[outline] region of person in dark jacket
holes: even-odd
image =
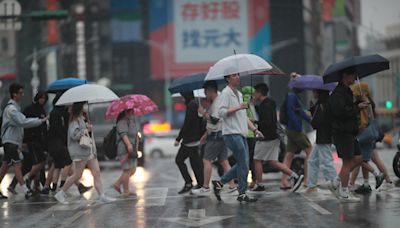
[[[312,115],[311,125],[316,131],[316,143],[308,161],[308,189],[305,191],[308,193],[313,193],[318,192],[317,184],[320,165],[321,163],[322,167],[321,168],[326,181],[333,181],[337,175],[333,162],[332,151],[332,137],[330,120],[328,116],[327,109],[329,95],[329,91],[323,90],[314,90],[313,92],[314,96],[317,100],[315,105],[311,107],[310,111]]]
[[[258,125],[258,129],[265,137],[256,141],[254,153],[254,165],[257,182],[256,186],[251,191],[265,191],[265,188],[262,184],[262,177],[263,171],[262,162],[266,160],[271,167],[275,168],[289,176],[292,181],[292,191],[295,192],[299,188],[304,177],[303,175],[299,175],[283,163],[279,162],[280,142],[277,132],[277,124],[276,105],[275,101],[268,97],[267,96],[269,89],[266,83],[260,83],[255,86],[255,93],[252,95],[257,102],[261,102],[257,110],[259,119],[256,123]]]
[[[350,172],[358,165],[362,162],[360,147],[356,137],[358,133],[358,117],[360,110],[368,107],[367,99],[364,98],[355,103],[352,91],[349,87],[355,82],[356,76],[356,70],[348,68],[340,73],[341,77],[339,83],[332,93],[328,101],[328,105],[332,127],[333,142],[336,148],[338,155],[343,161],[339,175],[329,186],[331,191],[343,202],[359,202],[360,198],[356,197],[349,193],[348,185]],[[340,184],[341,184],[341,188],[339,189]]]
[[[28,128],[24,129],[24,133],[23,144],[27,149],[27,151],[24,151],[24,158],[22,168],[22,173],[24,177],[28,173],[29,173],[28,177],[25,179],[25,183],[30,187],[33,180],[37,178],[44,166],[46,159],[46,155],[45,151],[48,149],[43,145],[46,145],[47,123],[43,122],[40,126],[32,128]],[[40,91],[35,95],[33,103],[26,108],[22,113],[27,117],[34,117],[45,118],[47,114],[44,108],[47,102],[48,98],[47,94]],[[18,182],[15,176],[7,189],[14,194],[16,194],[15,188]]]
[[[185,100],[186,108],[185,119],[183,125],[180,130],[178,137],[176,138],[175,145],[176,146],[180,145],[175,161],[184,179],[185,184],[181,191],[178,192],[178,194],[188,193],[193,187],[192,180],[185,164],[185,160],[189,157],[191,166],[194,172],[198,186],[202,185],[204,180],[203,177],[202,159],[199,155],[199,151],[200,139],[205,131],[205,127],[202,123],[202,119],[203,118],[199,117],[198,111],[199,105],[194,99],[193,92],[182,93],[181,94]]]

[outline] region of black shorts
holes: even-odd
[[[342,158],[343,159],[347,159],[351,158],[355,156],[361,155],[361,151],[359,145],[359,144],[355,136],[351,135],[347,135],[346,134],[342,135],[333,135],[333,143],[335,146],[337,151],[338,157]]]
[[[56,169],[60,169],[64,168],[64,167],[72,164],[72,160],[71,159],[68,151],[66,146],[58,144],[49,144],[48,149],[49,149],[49,153],[53,160],[54,165]]]
[[[27,143],[29,153],[31,153],[32,157],[32,164],[35,165],[40,163],[46,161],[46,154],[44,149],[42,145],[38,143],[32,142],[28,142],[30,143]]]
[[[5,143],[4,146],[4,156],[3,163],[5,162],[10,166],[16,163],[18,163],[22,161],[23,157],[22,152],[18,150],[18,145],[10,143]]]

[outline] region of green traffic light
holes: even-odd
[[[391,109],[393,105],[391,101],[389,100],[387,100],[386,103],[386,107],[387,109]]]

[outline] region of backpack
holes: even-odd
[[[287,125],[288,123],[287,106],[287,100],[288,96],[286,94],[286,96],[283,103],[280,107],[279,114],[279,122],[284,125]]]
[[[115,159],[117,155],[117,146],[118,148],[117,141],[117,130],[115,125],[107,134],[103,139],[103,150],[105,155],[110,159]]]
[[[0,121],[0,132],[1,132],[2,125],[3,119],[3,115],[4,111],[7,106],[13,104],[11,103],[7,103],[3,109],[1,114]],[[2,139],[3,133],[0,133],[1,135],[0,140],[0,147],[4,146],[3,145]],[[5,133],[9,126],[8,125],[4,131],[4,133]]]

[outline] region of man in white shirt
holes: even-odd
[[[220,94],[219,115],[223,120],[222,129],[222,133],[225,144],[231,150],[236,161],[236,164],[226,173],[221,177],[220,181],[212,180],[214,193],[218,200],[221,201],[220,193],[224,184],[238,177],[238,187],[239,195],[237,199],[240,202],[254,202],[258,199],[251,198],[246,195],[247,185],[247,178],[249,167],[248,165],[249,161],[249,155],[246,137],[249,128],[254,131],[257,137],[263,137],[262,133],[251,123],[246,114],[246,110],[249,104],[243,103],[243,96],[237,89],[240,83],[240,79],[239,74],[232,74],[224,77],[228,84]]]
[[[204,89],[207,100],[212,103],[211,104],[207,111],[203,113],[203,117],[207,120],[206,131],[201,139],[201,143],[206,142],[203,159],[204,182],[201,188],[192,190],[192,194],[197,195],[209,195],[211,192],[209,185],[211,177],[212,167],[212,161],[217,159],[223,168],[225,173],[231,168],[228,161],[228,152],[222,136],[222,119],[220,118],[218,113],[219,109],[220,96],[218,94],[217,85],[215,81],[207,81],[204,85]],[[229,193],[237,191],[233,180],[229,184]]]

